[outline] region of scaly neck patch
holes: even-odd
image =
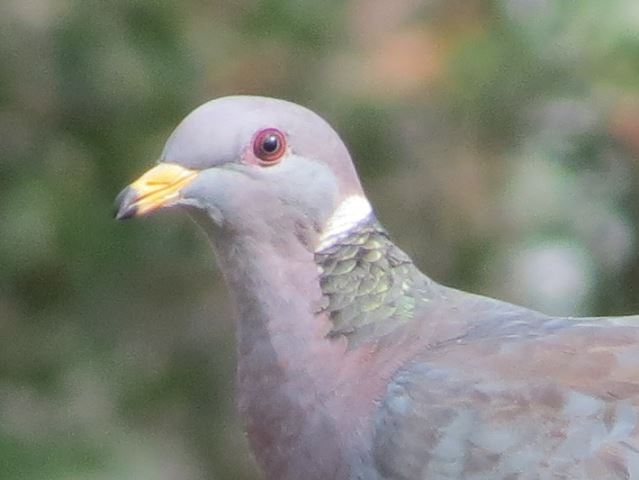
[[[363,341],[381,337],[411,319],[418,304],[429,301],[431,280],[420,272],[409,257],[391,241],[386,231],[370,213],[367,220],[362,220],[347,230],[340,230],[339,235],[330,237],[334,240],[315,253],[315,260],[320,273],[320,285],[323,297],[319,312],[327,312],[333,325],[328,337],[346,336],[351,346]]]

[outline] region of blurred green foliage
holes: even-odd
[[[382,221],[425,270],[440,281],[559,314],[619,314],[639,311],[638,202],[639,102],[639,10],[635,0],[562,2],[547,0],[359,0],[318,2],[309,0],[182,1],[7,0],[0,3],[0,433],[0,479],[258,479],[233,407],[233,330],[223,286],[205,240],[183,216],[172,212],[132,224],[118,225],[111,218],[112,200],[120,189],[155,160],[169,132],[186,113],[209,98],[240,92],[285,97],[321,112],[345,137]]]

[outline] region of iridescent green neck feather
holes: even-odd
[[[416,310],[429,301],[433,282],[419,271],[410,258],[391,241],[386,231],[372,215],[368,220],[353,228],[331,246],[316,252],[315,257],[320,273],[320,285],[324,296],[319,312],[327,312],[333,326],[328,337],[347,336],[350,346],[382,337],[412,319]]]

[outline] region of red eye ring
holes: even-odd
[[[253,152],[255,156],[261,163],[269,165],[277,163],[286,151],[286,137],[280,130],[273,128],[267,128],[258,132],[255,137],[253,143]]]

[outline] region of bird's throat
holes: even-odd
[[[345,457],[349,451],[338,426],[345,423],[340,414],[353,409],[344,405],[349,398],[348,391],[336,396],[340,385],[352,385],[350,377],[344,378],[353,369],[345,368],[345,344],[327,337],[331,324],[325,315],[319,319],[315,312],[322,296],[313,255],[302,242],[290,235],[277,244],[261,243],[254,238],[234,238],[232,242],[221,239],[213,243],[233,299],[237,320],[238,360],[238,404],[253,449],[268,478],[283,480],[322,480],[326,478],[346,479],[348,468]],[[310,466],[305,452],[313,451]],[[345,418],[356,418],[352,413]]]

